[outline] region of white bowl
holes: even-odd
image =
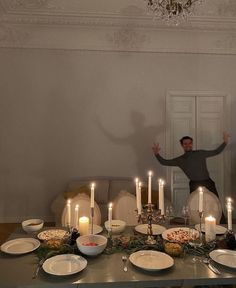
[[[118,234],[122,233],[125,229],[126,225],[126,222],[121,220],[112,220],[111,223],[111,230],[112,234]],[[104,224],[106,229],[109,230],[109,223],[107,220]]]
[[[29,233],[36,232],[43,228],[44,222],[42,219],[29,219],[22,222],[22,227],[25,232]]]
[[[95,256],[102,253],[106,247],[107,245],[107,238],[101,235],[85,235],[78,237],[76,240],[77,246],[80,251],[81,252],[86,255],[91,256]],[[95,243],[98,245],[94,246],[86,245],[90,243]]]

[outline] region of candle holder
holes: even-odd
[[[161,215],[161,210],[159,209],[154,209],[155,205],[150,203],[143,206],[145,207],[144,210],[141,211],[141,214],[137,214],[138,222],[139,223],[147,223],[148,225],[147,230],[147,234],[148,236],[146,242],[148,244],[152,244],[150,245],[156,244],[156,241],[153,236],[153,231],[152,226],[153,222],[159,223],[165,221],[165,219],[164,215]],[[138,211],[136,210],[135,210],[136,212]]]
[[[202,228],[202,223],[203,215],[203,211],[198,211],[199,215],[199,217],[200,223],[199,221],[200,226],[199,237],[201,243],[203,243],[203,239]]]
[[[91,234],[93,234],[94,228],[94,207],[91,207]]]

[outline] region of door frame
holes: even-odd
[[[167,90],[166,95],[166,104],[165,102],[166,107],[165,112],[166,110],[166,115],[165,144],[165,152],[166,150],[165,156],[167,159],[171,157],[171,147],[169,139],[170,139],[170,122],[168,116],[170,113],[170,103],[171,97],[223,97],[224,112],[223,115],[223,124],[224,130],[230,133],[230,129],[231,127],[230,123],[231,115],[231,96],[229,93],[218,91],[210,91],[188,90]],[[224,191],[222,193],[223,197],[232,197],[231,188],[231,154],[230,150],[227,146],[223,155],[224,166],[223,173],[224,173],[223,177],[224,181],[223,186]],[[168,183],[170,183],[170,189],[169,194],[171,198],[172,202],[174,198],[173,191],[173,182],[171,178],[171,167],[167,167],[166,178]],[[222,208],[225,212],[225,206],[222,202]]]

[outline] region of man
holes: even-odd
[[[157,159],[162,165],[169,166],[176,166],[182,169],[183,171],[189,179],[190,193],[197,189],[200,186],[204,186],[210,191],[214,193],[218,197],[217,190],[214,181],[210,178],[209,173],[207,168],[206,159],[210,157],[214,156],[222,152],[228,143],[229,139],[229,134],[225,132],[223,134],[223,143],[219,147],[214,150],[193,150],[193,140],[190,136],[185,136],[180,139],[180,143],[185,153],[178,157],[171,159],[165,159],[159,155],[160,149],[159,143],[154,143],[152,148],[153,152]]]

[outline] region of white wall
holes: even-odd
[[[231,104],[232,114],[231,126],[232,140],[229,148],[232,152],[232,187],[236,187],[236,176],[235,125],[233,121],[236,110],[235,97],[236,85],[235,78],[236,56],[157,53],[70,51],[30,49],[13,49],[1,48],[0,53],[0,108],[0,187],[1,191],[0,212],[0,222],[22,221],[21,219],[31,217],[42,217],[46,220],[51,220],[50,204],[57,193],[63,191],[70,178],[78,176],[145,176],[148,169],[153,169],[156,175],[165,176],[165,168],[160,166],[151,153],[152,142],[157,139],[165,149],[165,98],[167,90],[188,90],[221,91],[231,94]]]

